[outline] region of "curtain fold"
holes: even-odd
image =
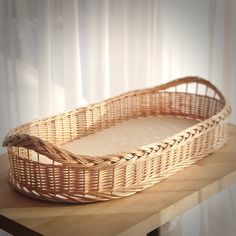
[[[223,86],[224,91],[227,99],[230,103],[232,108],[232,113],[231,120],[235,125],[236,121],[236,101],[235,97],[236,85],[236,43],[235,45],[236,39],[236,28],[235,24],[236,20],[236,1],[232,0],[225,0],[224,3],[224,39],[223,56],[224,54],[222,66],[223,67],[222,71],[222,75],[221,79],[224,81]]]
[[[79,103],[83,104],[83,95],[82,90],[83,86],[81,78],[81,65],[80,58],[79,29],[80,31],[79,24],[79,15],[78,2],[74,0],[69,4],[64,1],[62,6],[63,14],[63,19],[62,17],[63,25],[63,29],[61,37],[63,37],[63,68],[64,72],[63,77],[65,94],[64,98],[65,105],[68,109],[72,109],[76,107]],[[73,92],[71,92],[71,88],[73,88]]]
[[[43,1],[42,4],[37,4],[37,18],[35,18],[36,22],[36,28],[37,26],[36,32],[38,36],[36,39],[37,43],[35,46],[37,61],[35,68],[39,74],[34,78],[31,80],[36,80],[38,84],[38,107],[39,111],[38,111],[41,116],[45,116],[52,112],[52,107],[53,85],[52,60],[53,54],[52,56],[53,50],[53,19],[53,6],[52,1]],[[29,22],[30,24],[30,19]]]

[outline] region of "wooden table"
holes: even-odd
[[[0,214],[9,218],[27,227],[45,235],[100,235],[104,236],[109,235],[144,235],[189,209],[195,206],[229,186],[236,181],[236,126],[229,125],[229,139],[227,144],[217,152],[205,158],[204,159],[143,192],[122,199],[99,203],[74,205],[70,204],[59,204],[40,201],[23,196],[11,189],[7,181],[7,177],[8,161],[5,154],[0,156]]]

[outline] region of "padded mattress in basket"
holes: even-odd
[[[128,92],[99,103],[94,104],[19,126],[9,132],[2,145],[7,147],[10,164],[9,181],[13,188],[31,197],[52,201],[71,202],[91,202],[104,201],[128,196],[145,189],[190,165],[220,148],[226,142],[227,134],[227,129],[226,119],[230,113],[230,108],[221,92],[212,84],[208,81],[197,77],[185,77],[151,88]]]

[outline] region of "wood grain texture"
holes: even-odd
[[[142,236],[170,220],[176,216],[206,200],[210,197],[226,188],[236,181],[236,126],[228,125],[229,135],[227,144],[218,151],[205,158],[144,191],[129,197],[106,202],[102,202],[89,204],[68,204],[50,203],[36,200],[22,196],[18,193],[10,188],[6,177],[8,165],[6,155],[0,156],[0,183],[1,187],[0,196],[0,214],[10,218],[36,231],[45,235],[84,235],[88,236],[97,235],[107,236],[112,235],[133,235]]]

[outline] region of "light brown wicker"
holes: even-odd
[[[227,136],[225,119],[230,113],[230,108],[223,96],[215,86],[208,81],[197,77],[184,77],[156,87],[128,92],[102,102],[23,125],[11,130],[4,140],[3,145],[7,147],[10,164],[9,179],[12,186],[22,193],[36,198],[53,201],[72,202],[92,202],[109,200],[131,195],[145,189],[179,171],[220,148],[226,141]],[[110,127],[120,122],[138,117],[155,116],[159,115],[181,117],[198,120],[197,124],[175,135],[160,142],[153,143],[130,151],[103,156],[93,156],[77,155],[61,148],[60,145]],[[42,160],[50,160],[50,162]]]

